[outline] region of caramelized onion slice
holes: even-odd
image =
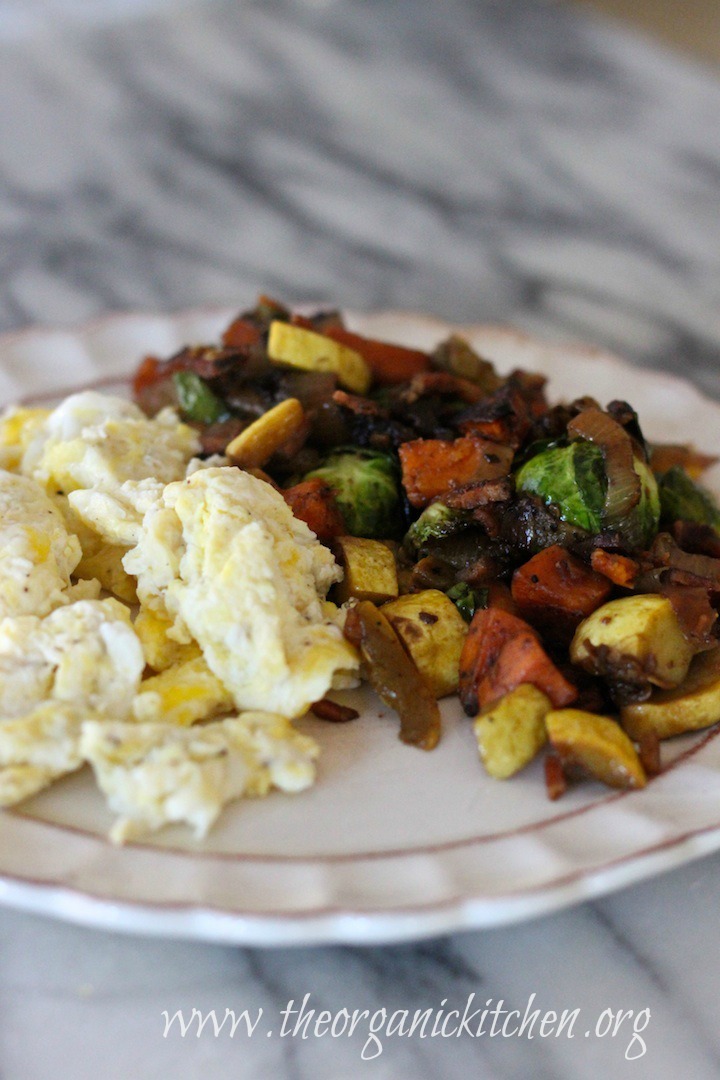
[[[436,746],[440,738],[441,720],[438,704],[430,688],[405,650],[389,621],[371,601],[362,601],[348,611],[344,634],[360,649],[370,683],[382,699],[397,712],[400,719],[399,737],[404,742],[429,751]]]
[[[634,467],[634,453],[632,440],[624,428],[606,413],[596,408],[589,408],[580,413],[569,422],[567,430],[571,438],[579,437],[596,444],[602,448],[608,484],[603,513],[603,524],[608,528],[619,526],[631,511],[639,504],[641,496],[641,480]]]

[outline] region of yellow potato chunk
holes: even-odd
[[[168,637],[168,631],[173,625],[171,621],[148,609],[141,608],[134,622],[134,629],[141,643],[146,664],[158,673],[199,656],[200,650],[196,643],[182,644]]]
[[[552,707],[547,696],[531,684],[522,684],[482,711],[474,721],[474,729],[481,759],[488,773],[498,779],[506,779],[521,770],[532,760],[547,741],[545,717]]]
[[[670,688],[679,685],[685,677],[694,651],[683,634],[672,604],[667,598],[654,594],[625,597],[602,605],[577,627],[570,649],[571,660],[592,673],[605,675],[614,671],[626,671],[629,663],[641,677],[662,688]]]
[[[270,360],[306,370],[336,373],[340,385],[357,394],[365,394],[371,385],[372,373],[362,356],[353,350],[311,330],[279,321],[271,322],[268,343],[268,355]]]
[[[199,720],[204,720],[233,707],[232,697],[221,682],[210,670],[201,656],[172,667],[144,681],[141,685],[133,703],[133,717],[140,722],[162,722],[186,728]]]
[[[288,398],[267,411],[236,436],[227,446],[225,453],[234,463],[245,469],[261,468],[287,441],[301,429],[305,421],[305,415],[301,404],[296,398]]]
[[[647,781],[645,773],[637,753],[630,739],[617,722],[609,718],[575,709],[561,709],[548,711],[545,720],[549,740],[564,762],[575,765],[610,787],[625,789],[645,787]]]
[[[337,555],[344,568],[344,579],[336,588],[336,596],[339,603],[343,603],[351,597],[361,600],[368,600],[376,604],[381,604],[398,596],[399,590],[395,557],[391,548],[382,541],[348,536],[342,536],[337,539],[336,544]]]
[[[620,710],[624,729],[633,737],[638,738],[649,732],[655,733],[660,740],[709,726],[720,720],[720,647],[694,657],[687,676],[679,688],[656,692],[649,700],[629,705]]]
[[[436,697],[443,697],[458,691],[459,662],[467,631],[467,625],[451,600],[443,593],[437,590],[429,589],[417,593],[407,594],[384,605],[382,611],[393,627],[418,669],[428,682]]]

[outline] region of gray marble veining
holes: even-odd
[[[583,338],[607,345],[639,363],[681,372],[720,398],[720,84],[715,74],[604,24],[534,0],[452,0],[436,5],[399,0],[115,3],[0,0],[0,330],[38,322],[71,324],[107,310],[250,302],[260,289],[288,299],[327,301],[358,309],[411,308],[458,320],[512,321],[548,338]],[[523,926],[398,947],[258,951],[117,937],[0,911],[0,1070],[4,1080],[182,1077],[380,1078],[481,1076],[493,1080],[617,1077],[708,1080],[720,1074],[716,962],[720,947],[717,905],[718,855],[598,902]],[[260,1007],[271,1013],[310,992],[316,1008],[425,1008],[463,1004],[471,993],[522,1008],[534,992],[544,1009],[582,1009],[575,1039],[388,1039],[377,1059],[362,1061],[363,1039],[162,1038],[161,1010]],[[587,1025],[608,1008],[652,1011],[642,1058],[624,1060],[629,1037],[584,1037]]]
[[[36,321],[71,322],[111,308],[184,306],[208,301],[245,303],[261,287],[291,298],[330,300],[357,308],[422,308],[453,319],[513,321],[551,337],[572,335],[604,343],[643,363],[690,371],[707,389],[720,394],[715,366],[720,335],[720,219],[716,213],[720,157],[720,86],[707,71],[557,8],[530,1],[426,5],[407,0],[321,3],[211,3],[86,31],[58,29],[0,46],[0,273],[0,325],[8,328]]]

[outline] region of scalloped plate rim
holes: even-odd
[[[720,810],[717,822],[688,830],[682,835],[625,856],[530,887],[491,896],[471,892],[419,905],[382,910],[345,903],[342,907],[319,904],[307,911],[244,911],[229,904],[218,907],[202,900],[151,902],[110,895],[73,885],[72,874],[54,881],[13,873],[0,863],[0,903],[87,926],[132,933],[254,945],[297,945],[323,943],[374,943],[418,939],[435,934],[508,924],[539,916],[615,890],[644,879],[720,848]],[[555,345],[504,324],[451,324],[431,315],[386,311],[363,313],[347,312],[348,320],[354,327],[377,320],[440,334],[451,330],[546,354],[563,352],[605,364],[672,392],[681,391],[689,401],[716,409],[720,417],[720,407],[686,380],[672,374],[634,367],[602,347],[571,342]],[[86,348],[91,335],[145,319],[173,326],[196,319],[226,320],[237,310],[225,305],[203,305],[168,314],[160,312],[115,312],[92,319],[78,327],[28,327],[0,336],[0,368],[5,353],[19,343],[29,345],[35,337],[40,345],[55,334],[81,341]],[[108,377],[123,377],[123,372],[107,371]],[[67,381],[56,393],[68,393]],[[121,860],[126,849],[113,849]],[[53,391],[45,390],[41,397],[52,397]]]

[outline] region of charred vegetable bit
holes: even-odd
[[[439,741],[441,730],[441,718],[436,698],[403,646],[388,620],[376,606],[368,601],[362,601],[348,611],[344,633],[360,650],[371,684],[383,701],[396,711],[400,719],[400,740],[425,750],[432,750]]]

